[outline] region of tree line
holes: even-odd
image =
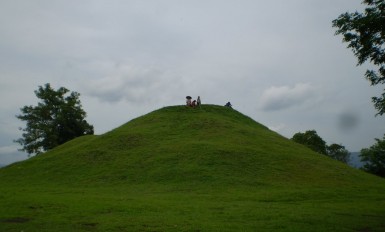
[[[312,150],[319,153],[330,157],[336,160],[346,163],[348,163],[350,159],[350,154],[348,150],[343,146],[339,144],[334,143],[330,145],[327,145],[325,141],[319,136],[315,130],[309,130],[304,133],[299,132],[295,134],[294,135],[291,139],[292,140],[298,143],[302,144],[306,146]]]
[[[293,135],[291,139],[293,141],[301,144],[320,154],[326,155],[331,158],[345,163],[349,163],[350,159],[350,153],[343,145],[334,143],[328,146],[325,141],[319,136],[315,130],[309,130],[304,133],[300,132]],[[385,177],[385,135],[383,139],[375,139],[377,143],[368,148],[362,148],[359,155],[361,160],[364,164],[362,168],[363,170],[376,175],[383,177]]]

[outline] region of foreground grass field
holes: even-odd
[[[384,204],[380,203],[380,192],[377,196],[362,194],[358,192],[341,194],[344,190],[302,189],[295,190],[287,188],[239,189],[168,189],[163,186],[155,186],[154,189],[135,186],[131,189],[117,188],[82,188],[7,189],[1,198],[7,197],[7,203],[2,198],[1,221],[1,231],[257,231],[384,231]]]
[[[385,231],[385,181],[318,154],[281,136],[234,110],[219,106],[205,105],[196,110],[182,106],[166,107],[133,120],[122,126],[103,135],[80,137],[42,155],[0,169],[0,231]]]

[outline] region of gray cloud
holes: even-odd
[[[298,83],[294,87],[284,86],[275,87],[275,86],[269,88],[264,91],[260,99],[260,106],[262,110],[268,111],[272,111],[281,110],[296,106],[300,106],[306,103],[311,102],[315,100],[315,92],[314,94],[315,89],[309,84],[303,83]]]
[[[104,71],[110,75],[89,79],[84,85],[85,94],[95,97],[102,101],[111,102],[115,102],[123,100],[130,102],[139,102],[149,98],[152,92],[155,92],[162,82],[161,78],[162,73],[156,70],[147,69],[145,68],[141,69],[136,66],[124,65],[120,65],[115,67],[111,67],[110,70]]]

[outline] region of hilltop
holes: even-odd
[[[214,231],[292,230],[296,231],[355,230],[382,231],[385,227],[381,219],[385,217],[385,181],[381,179],[314,152],[303,146],[287,139],[248,117],[230,108],[213,105],[204,105],[200,108],[187,108],[183,106],[164,107],[132,120],[121,126],[104,134],[79,137],[41,155],[0,169],[0,183],[4,190],[0,194],[0,203],[7,206],[0,210],[0,229],[11,231],[26,228],[33,230],[40,228],[64,231],[80,230],[111,231]]]

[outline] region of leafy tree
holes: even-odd
[[[26,128],[20,128],[23,132],[22,137],[14,141],[24,146],[21,150],[31,154],[33,153],[38,154],[53,148],[74,138],[87,134],[94,134],[93,127],[85,121],[86,113],[82,108],[79,98],[80,94],[76,92],[71,92],[69,95],[69,90],[63,87],[62,87],[57,90],[52,89],[48,82],[44,87],[39,86],[38,90],[34,91],[36,96],[41,100],[37,106],[24,106],[21,110],[22,114],[15,116],[19,119],[26,122]]]
[[[358,59],[358,65],[361,65],[368,60],[373,64],[378,67],[378,71],[367,70],[365,75],[366,79],[370,81],[371,85],[384,84],[385,82],[385,0],[365,0],[362,2],[368,6],[365,9],[364,13],[347,13],[342,14],[332,22],[333,26],[337,28],[336,34],[343,34],[343,42],[348,43],[348,48],[351,48],[354,54]],[[378,111],[377,115],[383,115],[385,112],[385,89],[381,96],[377,97],[371,97],[375,107]]]
[[[376,139],[377,143],[372,146],[369,148],[365,148],[361,150],[361,155],[360,153],[361,161],[365,163],[363,167],[364,170],[370,173],[383,177],[385,177],[385,134],[383,138],[384,139]]]
[[[309,130],[304,133],[299,132],[293,135],[292,140],[296,142],[304,145],[317,152],[325,155],[327,154],[326,149],[326,142],[319,136],[315,130]]]
[[[348,163],[350,159],[350,154],[349,152],[344,146],[337,144],[334,143],[329,146],[326,147],[327,153],[328,156],[336,160],[346,163]]]
[[[316,152],[323,154],[341,162],[348,163],[350,158],[350,154],[348,150],[346,150],[344,146],[337,144],[332,144],[329,146],[327,146],[325,141],[319,136],[315,130],[309,130],[304,133],[299,132],[295,134],[294,135],[291,140],[304,145]]]

